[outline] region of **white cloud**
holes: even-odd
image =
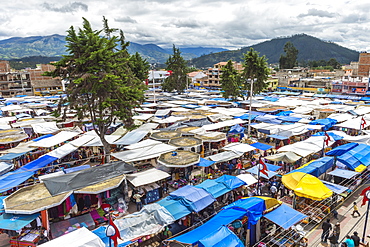
[[[128,0],[124,1],[114,0],[78,0],[67,2],[63,2],[55,0],[31,0],[25,1],[15,0],[2,2],[2,11],[0,15],[0,39],[4,39],[18,36],[22,37],[29,36],[58,34],[65,35],[67,30],[70,26],[81,27],[83,17],[90,21],[94,29],[102,29],[102,17],[106,16],[112,28],[119,28],[123,30],[128,41],[137,42],[142,44],[149,43],[170,47],[174,44],[178,46],[215,46],[235,49],[278,37],[304,33],[326,40],[334,41],[343,46],[361,51],[370,49],[367,39],[370,25],[370,19],[367,14],[370,4],[364,0],[352,1],[316,0],[304,1],[288,0],[284,1],[264,0],[189,0],[185,1],[175,0]]]

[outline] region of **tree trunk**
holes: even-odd
[[[102,134],[101,133],[100,138],[103,144],[104,158],[103,156],[104,160],[104,163],[110,163],[111,146],[106,140],[104,134]]]

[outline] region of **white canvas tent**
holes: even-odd
[[[40,246],[45,247],[97,247],[105,247],[105,245],[101,239],[96,235],[84,227],[82,227],[72,232],[57,238],[45,243],[40,245]]]

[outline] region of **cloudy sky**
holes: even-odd
[[[66,35],[66,31],[70,26],[81,27],[83,17],[89,20],[94,29],[100,29],[102,25],[102,15],[107,18],[111,27],[122,29],[128,41],[136,42],[142,44],[152,43],[165,47],[170,47],[174,44],[180,47],[189,46],[222,47],[229,49],[235,49],[278,37],[304,33],[359,51],[370,51],[369,33],[370,35],[370,2],[365,0],[349,1],[335,0],[315,0],[307,1],[287,0],[283,1],[273,0],[82,0],[78,1],[42,0],[13,0],[11,1],[2,1],[0,20],[0,39],[6,39],[12,37],[20,37],[57,34]]]

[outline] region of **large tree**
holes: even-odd
[[[248,52],[244,54],[244,59],[243,64],[244,68],[242,76],[243,83],[244,81],[243,88],[245,90],[250,90],[251,82],[253,82],[253,93],[258,93],[267,87],[266,81],[270,72],[267,64],[265,56],[259,56],[259,53],[252,48]]]
[[[186,88],[188,84],[188,80],[187,75],[188,69],[187,64],[183,57],[181,55],[179,48],[176,48],[174,44],[173,47],[173,55],[170,55],[170,56],[166,62],[166,70],[171,71],[169,77],[167,77],[162,85],[163,90],[167,92],[171,92],[175,90],[176,90],[178,94],[179,94],[183,93]]]
[[[279,60],[280,68],[281,69],[290,69],[296,66],[297,64],[298,51],[295,47],[292,42],[291,43],[290,41],[285,44],[284,49],[285,55],[281,55]]]
[[[228,98],[231,97],[234,101],[238,97],[242,95],[241,90],[242,89],[241,76],[239,72],[234,68],[233,63],[230,59],[222,69],[221,80],[221,85],[222,91],[221,93],[224,98]]]
[[[87,19],[83,18],[83,27],[76,30],[72,25],[67,32],[68,34],[66,38],[68,55],[66,55],[58,62],[54,64],[57,68],[50,74],[54,76],[60,76],[64,79],[70,81],[66,89],[67,97],[59,105],[68,102],[68,108],[75,110],[79,118],[89,117],[93,123],[94,129],[103,143],[107,161],[109,161],[110,153],[110,144],[105,140],[105,135],[110,125],[117,120],[121,120],[125,125],[127,129],[133,126],[133,109],[139,106],[145,100],[144,91],[146,88],[141,75],[149,73],[144,69],[140,69],[141,72],[135,72],[136,66],[133,62],[127,50],[128,44],[121,29],[118,36],[112,34],[117,30],[109,28],[107,20],[103,18],[103,30],[93,30]]]

